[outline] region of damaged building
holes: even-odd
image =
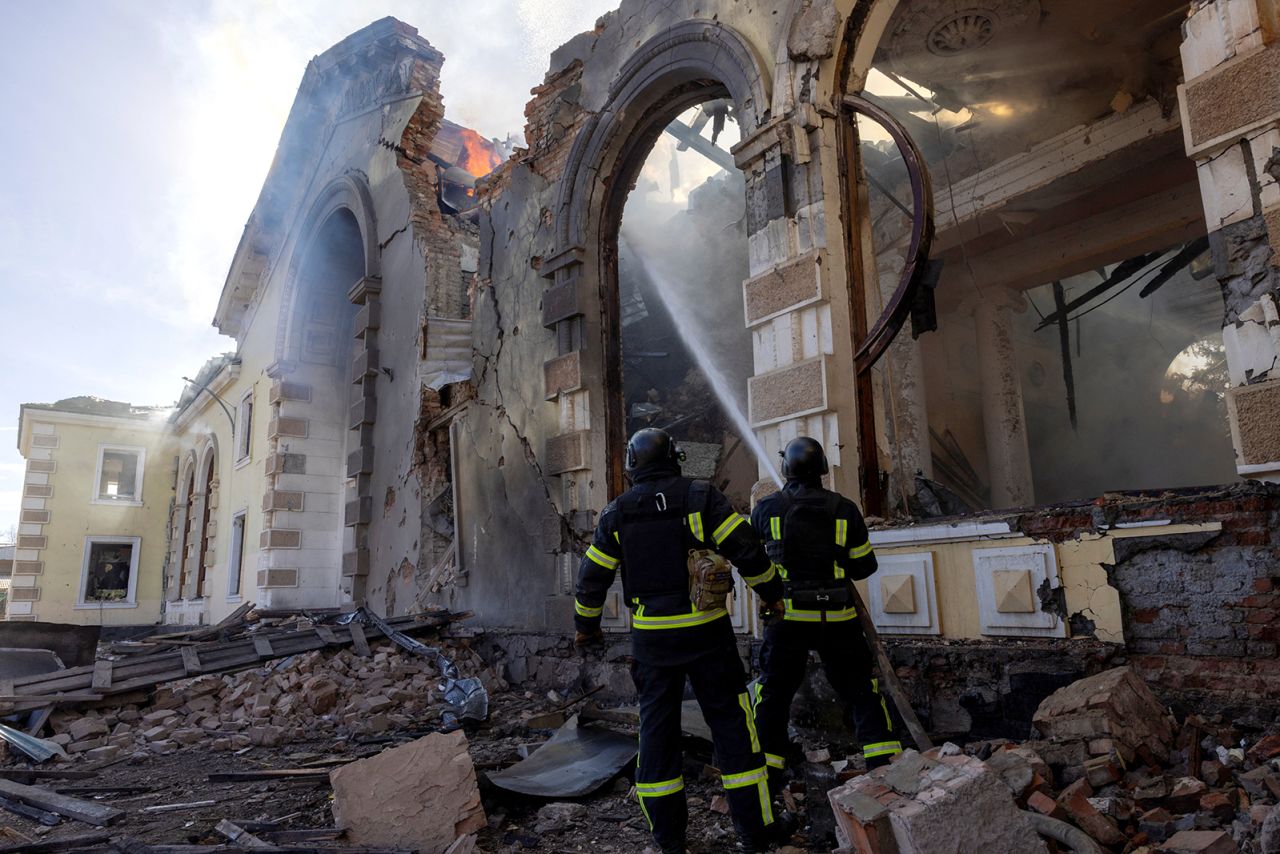
[[[1213,708],[1260,722],[1276,713],[1256,700],[1280,695],[1278,543],[1280,461],[1277,292],[1280,288],[1280,10],[1266,0],[965,0],[790,0],[767,9],[740,2],[626,3],[556,51],[528,106],[524,145],[510,149],[447,120],[438,85],[443,58],[413,27],[387,18],[351,36],[310,63],[229,272],[213,323],[237,345],[192,377],[170,421],[172,501],[163,567],[164,623],[215,623],[249,600],[267,609],[365,607],[391,617],[438,605],[475,614],[512,681],[604,681],[615,696],[630,690],[621,667],[573,662],[559,639],[572,628],[574,572],[602,507],[624,488],[624,439],[642,425],[668,428],[688,451],[688,473],[713,480],[741,510],[775,486],[777,450],[798,434],[822,440],[832,460],[831,485],[865,507],[881,569],[861,591],[933,732],[986,736],[1029,722],[1039,700],[1075,678],[1127,660],[1177,707]],[[745,644],[759,629],[751,599],[739,588],[731,617]],[[628,627],[619,589],[604,606],[607,629]],[[20,546],[13,580],[41,561]]]

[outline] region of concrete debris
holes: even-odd
[[[1021,744],[1001,740],[940,747],[922,754],[907,750],[889,766],[828,790],[841,844],[861,854],[953,850],[1043,850],[1017,847],[1012,840],[1025,829],[1019,818],[1022,810],[1065,823],[1072,834],[1082,831],[1104,850],[1145,854],[1195,852],[1280,852],[1280,732],[1244,734],[1232,725],[1190,714],[1179,728],[1131,670],[1120,668],[1070,684],[1047,699],[1036,714],[1036,724],[1045,738]],[[946,827],[945,839],[930,840],[928,826]],[[969,801],[953,815],[950,811],[954,797]],[[1079,757],[1075,762],[1057,762],[1063,757]]]
[[[1163,761],[1174,734],[1172,718],[1140,677],[1128,667],[1119,667],[1077,681],[1053,693],[1040,704],[1033,719],[1034,726],[1048,743],[1039,749],[1051,765],[1060,765],[1064,780],[1070,781],[1086,775],[1086,763],[1098,756],[1113,758],[1128,766],[1138,759],[1150,765]]]
[[[1005,783],[981,761],[971,756],[949,756],[936,759],[908,750],[892,765],[855,778],[827,794],[836,817],[838,837],[841,845],[866,854],[926,854],[943,851],[991,851],[1048,852],[1028,818],[1018,809]]]
[[[351,649],[323,650],[297,655],[266,666],[228,675],[205,675],[158,688],[149,704],[77,712],[64,710],[54,712],[49,721],[56,734],[50,740],[62,744],[73,758],[105,759],[140,750],[161,754],[190,748],[232,752],[252,746],[269,747],[312,739],[319,733],[374,738],[389,732],[449,727],[450,705],[440,691],[441,677],[431,662],[384,641],[371,644],[370,655],[364,658]],[[507,684],[468,646],[459,644],[450,650],[453,663],[491,691],[506,690]]]
[[[333,809],[335,825],[346,830],[348,840],[357,845],[415,848],[422,854],[444,854],[457,840],[478,832],[487,824],[466,736],[460,731],[449,733],[435,733],[330,772],[334,792]]]

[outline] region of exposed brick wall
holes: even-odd
[[[1108,568],[1111,585],[1119,591],[1128,653],[1133,664],[1164,700],[1179,710],[1223,712],[1232,718],[1260,723],[1280,718],[1280,486],[1250,482],[1212,490],[1189,490],[1107,495],[1090,505],[1047,509],[1010,520],[1019,530],[1059,542],[1106,524],[1162,520],[1178,523],[1221,523],[1222,531],[1163,536],[1152,528],[1151,536],[1116,540],[1116,563]]]

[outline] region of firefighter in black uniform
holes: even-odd
[[[877,567],[865,523],[855,503],[822,487],[821,479],[830,469],[822,446],[813,438],[803,437],[790,441],[783,452],[784,489],[759,501],[752,515],[752,525],[765,541],[767,552],[784,585],[784,603],[766,625],[760,659],[762,673],[754,697],[759,737],[766,754],[772,791],[776,794],[782,783],[791,702],[804,677],[810,650],[817,650],[828,679],[843,704],[847,722],[855,731],[869,769],[885,764],[902,749],[871,669],[872,655],[851,600],[852,581],[869,577]]]
[[[576,643],[582,647],[602,640],[600,625],[603,606],[616,571],[621,569],[625,601],[632,614],[633,676],[640,702],[639,756],[635,779],[641,807],[662,852],[684,852],[688,808],[683,791],[680,713],[687,677],[712,733],[714,749],[735,826],[748,851],[765,849],[777,832],[768,787],[768,773],[756,727],[747,681],[723,598],[709,600],[693,588],[731,589],[733,576],[719,554],[733,563],[746,582],[768,603],[782,599],[782,586],[752,527],[711,484],[682,477],[680,466],[683,456],[667,432],[650,428],[638,431],[628,443],[626,463],[633,486],[603,510],[591,546],[581,561],[576,588]]]

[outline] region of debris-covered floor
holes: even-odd
[[[509,685],[466,636],[441,638],[436,628],[414,629],[420,637],[386,641],[376,621],[353,633],[366,643],[347,645],[332,620],[294,621],[280,627],[245,623],[214,637],[115,646],[115,671],[142,649],[163,667],[160,649],[187,646],[186,660],[215,662],[243,638],[255,635],[260,649],[315,631],[330,638],[326,648],[266,660],[254,667],[165,682],[143,697],[134,690],[84,706],[58,708],[47,720],[42,735],[67,753],[36,764],[11,744],[0,767],[0,851],[202,852],[239,850],[400,852],[643,851],[650,841],[630,780],[635,737],[634,710],[598,707],[593,698]],[[790,761],[795,773],[783,804],[798,820],[789,851],[847,850],[875,854],[954,851],[1209,852],[1276,852],[1280,846],[1280,733],[1244,731],[1211,716],[1173,717],[1133,671],[1121,666],[1078,681],[1048,696],[1035,715],[1036,739],[1016,742],[997,739],[906,753],[886,769],[867,774],[846,733],[801,732]],[[708,743],[687,723],[685,776],[692,852],[738,851]],[[511,781],[512,768],[548,746],[576,743],[575,726],[590,733],[584,765],[560,765],[544,782],[577,796],[530,797]],[[483,687],[487,717],[457,724],[464,707],[440,689],[452,664],[455,683]]]

